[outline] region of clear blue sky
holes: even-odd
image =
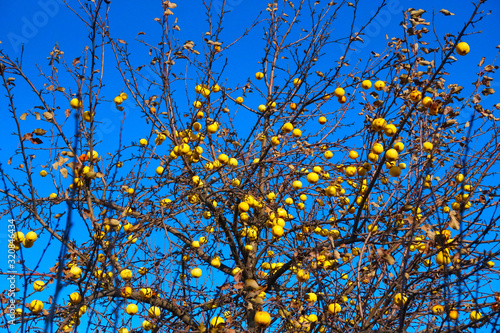
[[[34,1],[1,1],[0,6],[0,48],[13,58],[21,56],[21,46],[24,41],[23,68],[30,75],[39,90],[45,81],[39,74],[36,64],[44,71],[48,71],[48,55],[57,42],[68,62],[82,55],[83,48],[89,43],[87,29],[81,21],[59,1],[52,0]],[[385,34],[394,37],[400,36],[402,30],[399,26],[403,10],[411,6],[427,10],[426,19],[430,20],[432,10],[436,11],[436,29],[439,36],[447,32],[457,34],[472,12],[471,1],[433,1],[429,0],[415,1],[392,0],[380,17],[368,28],[364,44],[359,44],[359,51],[351,54],[353,64],[360,57],[364,57],[371,51],[382,52],[385,46]],[[162,13],[160,1],[112,0],[110,15],[111,36],[128,41],[136,66],[148,61],[147,49],[133,41],[139,31],[147,33],[142,38],[153,43],[157,41],[159,26],[153,19]],[[452,81],[459,82],[464,79],[467,90],[472,88],[469,84],[477,71],[477,65],[482,56],[486,57],[485,63],[491,62],[497,54],[496,45],[500,44],[498,31],[500,19],[500,1],[489,0],[484,8],[494,11],[491,15],[475,25],[473,31],[483,33],[464,37],[471,47],[469,55],[454,65],[451,74]],[[230,62],[223,77],[228,78],[226,86],[242,85],[261,68],[258,63],[262,56],[262,40],[263,26],[257,26],[253,32],[239,41],[224,54]],[[267,1],[227,0],[231,12],[227,14],[221,40],[226,45],[242,34],[265,8]],[[180,41],[193,40],[199,50],[203,49],[203,39],[207,26],[204,13],[200,6],[189,6],[197,1],[178,1],[178,7],[173,10],[181,30],[178,34]],[[97,127],[99,137],[105,140],[99,151],[113,151],[116,147],[123,113],[117,111],[112,102],[101,106],[103,123]],[[10,134],[16,129],[3,93],[0,97],[0,110],[4,128],[0,133],[0,140],[10,143],[0,147],[0,162],[4,165],[18,146],[13,143],[18,140]],[[149,135],[150,127],[135,127],[137,119],[134,115],[134,107],[131,100],[126,107],[124,144]],[[116,72],[112,53],[108,52],[104,96],[111,100],[124,88]],[[39,104],[32,93],[25,90],[24,85],[17,79],[18,87],[15,91],[17,99],[18,116],[27,109]],[[358,28],[372,15],[376,1],[370,0],[360,0]],[[336,61],[343,50],[339,45],[331,45],[328,53],[322,60],[325,70]],[[21,124],[25,133],[37,127],[46,128],[46,123],[36,122],[32,117]],[[340,17],[336,28],[339,34],[344,36],[349,23],[347,14]],[[437,12],[443,7],[456,14],[448,18]],[[499,102],[493,95],[482,99],[489,105]],[[69,107],[61,97],[57,103],[63,109]],[[49,195],[51,190],[41,189],[40,195]],[[5,234],[2,229],[0,241],[5,242]],[[36,172],[42,169],[35,159]],[[77,1],[69,0],[70,5],[77,5]],[[216,8],[222,0],[214,0]],[[254,105],[262,103],[256,99]],[[74,91],[76,87],[66,86]],[[240,118],[242,126],[245,118]],[[5,280],[0,280],[2,287]]]

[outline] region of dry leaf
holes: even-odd
[[[47,131],[39,128],[35,129],[33,133],[38,135],[42,135],[46,134]]]
[[[66,179],[68,175],[68,172],[66,168],[61,168],[60,171],[63,177]]]
[[[78,57],[74,59],[72,63],[72,65],[73,67],[80,63],[80,57]]]
[[[446,16],[452,16],[456,14],[452,13],[449,11],[445,9],[441,9],[440,12]]]
[[[126,41],[125,41],[121,39],[117,39],[117,40],[119,43],[127,45]]]
[[[460,224],[458,220],[458,215],[456,211],[452,210],[449,214],[450,218],[449,224],[450,228],[454,229],[455,230],[459,230],[460,228]]]
[[[28,114],[29,113],[24,113],[20,116],[20,120],[26,120],[26,118]]]
[[[43,113],[44,118],[48,121],[52,120],[53,118],[53,113],[48,111],[47,111]]]

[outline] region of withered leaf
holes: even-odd
[[[20,120],[26,120],[26,118],[28,114],[29,113],[24,113],[20,116]]]
[[[68,172],[66,168],[61,168],[60,171],[63,177],[66,179],[68,175]]]
[[[492,88],[487,88],[485,89],[481,92],[483,96],[487,96],[493,94],[494,94],[495,90]]]
[[[73,67],[80,63],[80,57],[78,57],[74,59],[72,63],[72,65]]]
[[[449,224],[450,228],[454,229],[455,230],[459,230],[460,228],[460,224],[458,220],[458,215],[456,211],[452,210],[449,214],[450,218]]]
[[[441,9],[440,12],[446,16],[452,16],[456,14],[452,13],[449,11],[445,9]]]
[[[49,121],[53,119],[53,113],[48,111],[47,111],[42,114],[47,121]]]
[[[127,45],[127,42],[121,39],[117,39],[117,40],[119,43]]]
[[[46,134],[47,131],[43,129],[38,128],[36,129],[35,129],[33,133],[38,135],[42,135]]]

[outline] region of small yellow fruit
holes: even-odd
[[[395,304],[398,306],[402,306],[406,303],[407,299],[407,297],[402,295],[401,293],[397,293],[394,297],[393,299]]]
[[[44,281],[38,280],[34,282],[33,285],[34,290],[38,292],[43,291],[45,288],[45,283],[43,282]]]
[[[85,111],[83,114],[83,120],[87,122],[91,122],[93,119],[93,117],[90,111]]]
[[[155,306],[151,306],[148,311],[148,316],[151,318],[156,318],[160,317],[161,313],[161,309],[159,307]]]
[[[307,282],[309,279],[310,275],[308,271],[303,269],[301,269],[297,272],[296,277],[297,275],[297,280],[301,282]]]
[[[193,107],[196,109],[200,109],[202,106],[202,102],[197,100],[193,102]]]
[[[213,327],[218,327],[224,325],[225,321],[223,317],[215,316],[210,321],[210,326]]]
[[[332,314],[336,314],[340,312],[341,312],[341,305],[337,303],[330,303],[328,307],[328,311]]]
[[[370,89],[372,85],[372,82],[369,80],[364,80],[362,83],[362,88],[365,89]]]
[[[450,310],[449,315],[450,319],[455,320],[457,320],[459,315],[457,310],[453,309],[454,310]]]
[[[25,239],[26,242],[33,243],[37,240],[37,234],[33,231],[31,231],[27,233]]]
[[[398,152],[394,149],[389,149],[386,153],[386,160],[389,161],[396,161],[398,158]]]
[[[257,311],[255,314],[254,319],[256,324],[261,327],[268,327],[271,323],[271,317],[269,313],[264,311]]]
[[[147,320],[144,320],[142,323],[142,327],[145,331],[149,331],[153,329],[155,326],[155,325]]]
[[[271,232],[275,238],[277,238],[281,237],[284,233],[283,227],[279,225],[274,225],[271,231]]]
[[[374,86],[375,90],[379,91],[383,90],[383,89],[385,86],[385,82],[380,80],[379,80],[375,82]]]
[[[164,171],[164,168],[162,166],[158,166],[156,169],[156,173],[159,175],[162,175]]]
[[[313,172],[312,172],[308,174],[307,177],[306,176],[308,182],[313,184],[317,183],[317,182],[319,179],[319,175],[317,173]]]
[[[422,93],[421,92],[417,90],[413,90],[410,94],[410,97],[411,101],[416,102],[420,101],[422,97]]]
[[[301,83],[302,82],[299,78],[295,78],[293,81],[293,85],[296,87],[298,87]]]
[[[92,156],[90,151],[88,151],[86,155],[88,160],[97,160],[99,156],[98,152],[96,150],[92,150]]]
[[[132,279],[133,275],[131,270],[129,269],[125,269],[120,272],[120,276],[124,281],[128,281],[128,280]]]
[[[461,42],[456,46],[456,50],[459,55],[463,56],[469,53],[470,49],[470,46],[465,42]]]
[[[401,153],[404,149],[404,144],[401,142],[396,142],[393,147],[398,153]]]
[[[372,152],[378,155],[382,154],[383,150],[384,149],[382,144],[378,143],[374,143],[372,147]]]
[[[146,146],[148,143],[149,142],[145,139],[144,138],[140,139],[140,145],[142,146]]]
[[[261,80],[264,76],[265,75],[261,72],[257,72],[255,75],[255,77],[257,80]]]
[[[82,301],[82,297],[78,292],[74,292],[70,294],[70,300],[72,304],[78,304]]]
[[[198,278],[202,276],[202,270],[199,268],[196,268],[192,269],[190,273],[193,278]]]
[[[433,147],[433,144],[429,142],[425,142],[423,145],[424,150],[427,151],[432,151]]]
[[[122,104],[123,100],[120,96],[116,96],[114,99],[114,103],[117,105],[118,105]]]
[[[73,98],[72,100],[71,98],[70,105],[73,109],[77,109],[82,107],[82,101],[77,98]]]
[[[35,313],[40,313],[43,309],[43,302],[42,302],[39,300],[33,300],[30,304],[30,308],[31,312]]]
[[[433,103],[433,99],[431,97],[427,96],[422,99],[422,105],[427,108],[430,108],[431,107]]]
[[[121,92],[123,93],[119,93],[121,94],[119,95],[122,99],[124,101],[128,98],[127,94],[125,92]]]
[[[470,313],[470,318],[472,321],[476,321],[482,318],[482,314],[478,311],[475,310]]]
[[[208,124],[207,131],[212,134],[213,134],[217,132],[218,129],[218,125],[219,126],[217,122],[215,122],[213,123],[209,125]]]
[[[242,104],[243,102],[243,98],[241,97],[237,97],[236,100],[237,105],[238,104]]]
[[[334,95],[337,97],[341,97],[345,95],[345,92],[343,88],[339,87],[337,87],[334,91]]]
[[[317,295],[314,293],[307,293],[305,298],[307,302],[316,302],[317,300]]]
[[[359,155],[356,151],[352,150],[354,151],[350,151],[349,154],[349,158],[353,159],[357,159],[359,156]]]
[[[323,116],[320,116],[318,120],[319,124],[323,124],[322,125],[326,123],[327,122],[327,118]]]
[[[249,209],[250,208],[248,203],[246,202],[240,202],[238,206],[238,210],[241,212],[247,212]]]
[[[431,310],[433,314],[439,315],[443,313],[444,311],[444,307],[442,305],[438,304],[436,305],[434,305]]]
[[[211,260],[211,266],[216,267],[214,268],[219,268],[221,265],[220,257],[217,256],[215,257]]]

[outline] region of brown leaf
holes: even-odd
[[[66,180],[68,173],[68,172],[66,168],[61,168],[60,171],[62,175]]]
[[[449,224],[450,228],[454,229],[455,230],[459,230],[460,226],[460,224],[458,220],[458,215],[456,211],[452,210],[449,214],[450,218]]]
[[[26,118],[28,114],[29,113],[24,113],[20,116],[20,120],[26,120]]]
[[[142,32],[140,32],[136,35],[145,35],[145,33],[141,31]]]
[[[495,93],[495,90],[492,88],[488,88],[484,89],[481,93],[484,95],[482,96],[487,96]]]
[[[31,140],[33,135],[32,133],[27,133],[25,134],[24,134],[21,140],[22,141]]]
[[[78,57],[74,59],[72,63],[72,65],[73,67],[80,63],[80,57]]]
[[[238,290],[239,289],[243,289],[244,285],[241,281],[240,283],[237,283],[233,285],[233,288]]]
[[[449,11],[445,9],[441,9],[440,12],[446,16],[452,16],[456,14],[452,13]]]
[[[58,87],[54,90],[58,91],[63,92],[65,91],[65,88],[63,87]]]
[[[47,111],[43,113],[44,118],[48,121],[52,120],[53,118],[53,113],[48,111]]]
[[[126,41],[125,41],[121,39],[117,39],[117,40],[119,43],[127,45]]]
[[[35,129],[33,133],[38,135],[42,135],[46,134],[47,131],[39,128]]]
[[[493,71],[498,68],[498,66],[488,65],[486,66],[485,66],[484,70],[485,72],[489,72]]]
[[[65,116],[68,118],[71,114],[71,109],[66,109],[65,112]]]
[[[42,140],[38,138],[31,138],[30,141],[34,144],[41,144],[42,142]]]
[[[41,120],[41,116],[39,112],[34,112],[36,119],[37,120]]]

